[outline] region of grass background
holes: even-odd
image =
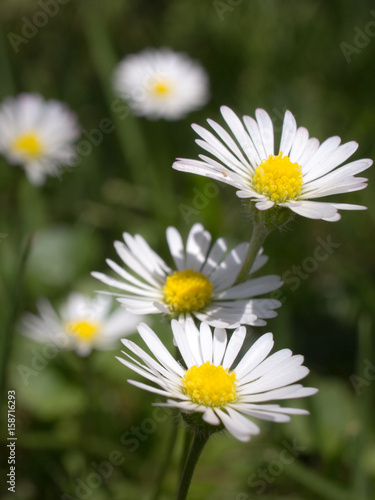
[[[19,296],[18,316],[24,311],[34,311],[37,298],[47,296],[57,306],[71,290],[90,292],[99,286],[89,275],[92,270],[105,270],[105,257],[116,258],[112,243],[125,231],[142,234],[168,261],[164,232],[173,223],[186,236],[193,222],[200,221],[215,237],[224,236],[233,244],[250,238],[251,222],[241,216],[241,206],[231,187],[217,186],[217,196],[207,196],[201,208],[194,204],[195,195],[213,192],[213,182],[171,170],[175,157],[197,158],[198,151],[190,125],[193,121],[203,125],[207,117],[220,120],[219,107],[224,103],[240,114],[252,115],[258,106],[268,110],[279,136],[285,109],[291,109],[299,124],[320,140],[338,134],[344,142],[355,140],[361,144],[355,158],[374,157],[375,102],[374,98],[375,14],[372,1],[255,0],[189,1],[70,0],[58,5],[58,11],[31,36],[25,37],[25,24],[38,22],[37,14],[47,2],[26,0],[2,0],[0,7],[0,99],[23,92],[35,92],[67,102],[78,114],[83,128],[90,136],[103,119],[110,119],[115,127],[73,168],[37,188],[28,183],[21,169],[13,168],[0,158],[0,277],[1,329],[5,332]],[[270,259],[264,271],[279,274],[286,280],[282,292],[283,307],[267,329],[257,329],[252,338],[269,329],[275,333],[276,348],[289,347],[305,356],[307,365],[313,370],[307,382],[320,388],[319,394],[303,403],[311,412],[311,417],[294,417],[288,425],[261,424],[262,433],[246,445],[230,437],[213,439],[206,447],[195,476],[190,497],[196,500],[244,500],[256,498],[294,500],[370,500],[374,499],[375,458],[373,417],[375,368],[372,326],[374,314],[374,174],[370,168],[368,189],[334,199],[368,206],[367,212],[344,212],[341,222],[331,223],[298,218],[288,230],[271,234],[264,248]],[[153,414],[152,397],[126,383],[129,372],[112,358],[118,352],[96,352],[88,359],[79,359],[71,352],[52,357],[43,369],[36,359],[44,347],[31,343],[14,331],[6,389],[17,390],[17,494],[4,491],[5,499],[35,500],[61,498],[134,500],[150,498],[170,426],[167,415]],[[121,58],[150,46],[186,52],[203,64],[210,76],[211,100],[204,108],[177,122],[148,121],[120,112],[111,89],[112,69]],[[182,434],[164,485],[162,500],[174,499]],[[312,265],[315,248],[328,239],[339,245],[325,261]],[[34,234],[20,294],[19,267],[26,236]],[[5,461],[6,414],[2,408],[2,478],[9,469]],[[168,326],[152,318],[154,328],[169,340]],[[11,32],[25,38],[15,51],[9,38]],[[22,378],[20,366],[36,370],[37,374]],[[103,465],[101,480],[96,480],[94,463]],[[141,438],[135,439],[136,427],[143,429]],[[282,452],[294,444],[294,455]],[[112,471],[102,463],[113,460]]]

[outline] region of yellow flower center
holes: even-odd
[[[92,342],[97,336],[99,332],[99,325],[95,323],[88,321],[72,321],[66,324],[66,328],[69,334],[75,337],[79,340],[85,342]]]
[[[301,192],[303,181],[301,168],[298,163],[292,163],[288,156],[283,157],[281,152],[276,156],[270,155],[268,159],[263,161],[256,169],[252,181],[254,189],[259,193],[266,196],[276,204],[295,199]]]
[[[211,302],[212,292],[212,284],[205,275],[191,269],[176,272],[167,277],[163,291],[165,300],[172,312],[180,314],[201,310]]]
[[[195,402],[205,406],[216,407],[220,407],[235,400],[236,398],[236,376],[235,372],[229,372],[229,369],[224,369],[222,365],[216,366],[207,361],[206,363],[198,367],[196,365],[187,370],[182,380],[183,386],[187,395]]]
[[[151,92],[153,93],[155,97],[159,97],[161,98],[168,97],[172,92],[172,86],[170,82],[168,80],[164,79],[160,79],[152,83],[151,88]]]
[[[39,158],[43,154],[44,150],[42,143],[39,136],[36,132],[29,132],[19,135],[14,141],[12,147],[14,152],[20,154],[26,158],[31,160]]]

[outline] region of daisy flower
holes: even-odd
[[[93,298],[77,293],[71,293],[57,314],[47,299],[40,300],[37,306],[40,315],[25,313],[21,320],[21,330],[24,335],[36,341],[44,343],[51,342],[61,349],[74,350],[81,356],[86,356],[94,349],[111,349],[122,336],[134,333],[140,317],[130,314],[121,308],[111,312],[112,301],[110,297],[98,296]]]
[[[174,226],[167,229],[167,241],[176,269],[170,268],[149,246],[140,235],[123,234],[124,242],[115,242],[114,246],[127,269],[121,267],[111,260],[107,260],[108,265],[121,277],[122,281],[98,272],[91,273],[93,276],[109,286],[124,290],[126,294],[116,293],[119,302],[124,305],[129,312],[137,314],[149,314],[164,313],[170,317],[178,318],[182,321],[187,318],[194,317],[213,326],[233,328],[241,324],[258,325],[267,324],[262,318],[270,318],[276,316],[274,309],[281,305],[280,301],[264,298],[260,299],[253,297],[278,289],[282,283],[278,275],[271,275],[250,279],[238,285],[233,285],[242,266],[249,244],[244,242],[229,251],[225,240],[220,238],[211,245],[211,234],[200,224],[195,224],[190,231],[185,248],[180,234]],[[268,258],[259,252],[250,273],[255,272],[265,264]]]
[[[72,148],[73,142],[78,138],[80,131],[76,115],[69,110],[66,105],[55,100],[46,101],[39,94],[28,94],[24,93],[14,98],[10,97],[6,98],[0,108],[0,153],[4,155],[9,163],[22,166],[29,181],[36,186],[43,185],[46,175],[57,176],[59,165],[73,165],[75,154]]]
[[[117,94],[128,101],[130,107],[135,114],[153,119],[176,120],[182,118],[191,111],[199,108],[207,102],[209,95],[207,74],[200,64],[192,60],[185,53],[178,53],[166,48],[158,49],[147,49],[138,54],[128,56],[119,63],[115,70],[114,77],[114,88]]]
[[[340,145],[341,140],[338,136],[330,137],[320,145],[316,138],[310,138],[307,129],[303,127],[297,127],[295,118],[290,111],[286,111],[284,119],[279,152],[274,155],[274,136],[272,120],[264,109],[256,109],[256,120],[245,115],[242,122],[230,108],[223,106],[220,111],[231,133],[214,121],[208,120],[210,126],[217,135],[198,125],[192,127],[202,139],[197,139],[196,143],[216,159],[200,154],[201,161],[186,159],[180,159],[173,164],[175,169],[209,177],[237,187],[237,197],[253,200],[257,209],[266,210],[276,206],[287,207],[294,212],[304,217],[329,221],[336,221],[340,219],[339,209],[346,210],[355,210],[367,208],[359,205],[314,201],[310,201],[330,195],[355,191],[365,188],[367,179],[354,176],[372,165],[372,159],[361,159],[339,167],[343,163],[356,151],[358,144],[353,141]]]
[[[278,351],[268,357],[274,343],[272,333],[267,333],[258,339],[241,358],[237,359],[246,335],[246,328],[242,326],[236,329],[228,342],[226,329],[215,328],[213,333],[207,323],[201,323],[199,331],[192,320],[186,322],[184,326],[172,319],[173,336],[185,366],[176,361],[153,331],[146,324],[141,323],[138,328],[139,333],[149,349],[153,354],[153,358],[131,340],[122,339],[127,351],[121,351],[128,359],[118,358],[123,364],[159,387],[132,380],[128,381],[135,386],[168,398],[166,402],[159,405],[177,408],[187,414],[200,413],[207,424],[224,428],[241,441],[248,441],[252,435],[259,434],[260,428],[246,416],[277,422],[288,422],[291,414],[309,414],[306,410],[282,407],[277,404],[268,404],[269,401],[306,397],[316,393],[317,389],[295,384],[309,373],[309,369],[302,365],[304,358],[300,355],[294,355],[288,348]],[[131,354],[135,355],[139,360],[135,359]]]

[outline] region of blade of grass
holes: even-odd
[[[100,3],[93,1],[81,0],[79,4],[82,20],[82,25],[84,30],[93,64],[101,84],[115,127],[119,143],[125,162],[130,168],[133,182],[139,185],[146,184],[149,188],[153,203],[153,211],[161,222],[168,221],[170,211],[166,203],[165,190],[165,179],[160,174],[152,156],[148,151],[148,147],[138,119],[131,114],[123,102],[121,109],[122,113],[116,113],[115,108],[119,100],[112,95],[111,81],[114,68],[118,61],[110,40],[109,33],[104,20],[100,13]]]
[[[9,58],[7,48],[5,42],[5,37],[3,33],[2,25],[0,21],[0,59],[1,75],[0,97],[14,93],[15,85],[13,76],[9,62]]]
[[[8,320],[5,327],[4,332],[1,352],[0,371],[0,395],[3,397],[7,381],[7,374],[14,334],[14,328],[17,317],[22,291],[23,283],[23,279],[29,254],[31,249],[33,234],[30,234],[23,243],[19,261],[18,270],[15,277],[15,282],[14,289],[11,293],[10,307]]]
[[[358,401],[356,405],[358,417],[358,421],[361,422],[360,429],[352,448],[353,454],[352,460],[353,464],[352,486],[355,496],[367,499],[372,500],[373,496],[371,490],[371,485],[369,479],[363,466],[363,451],[366,446],[370,432],[370,423],[369,418],[372,413],[372,406],[373,388],[371,383],[368,380],[368,385],[364,384],[359,394],[357,395]],[[363,314],[358,321],[358,350],[356,366],[357,374],[361,377],[365,378],[364,369],[364,362],[373,359],[372,328],[372,324],[371,317],[367,314]]]
[[[294,461],[285,468],[285,473],[291,478],[311,491],[319,495],[319,498],[327,500],[365,500],[364,498],[353,494],[346,489],[345,486],[342,486],[333,481],[322,476],[317,472],[306,466],[300,462]]]

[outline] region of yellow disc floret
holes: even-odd
[[[224,369],[222,365],[216,366],[208,361],[200,366],[193,366],[187,370],[182,380],[183,385],[185,392],[195,403],[206,406],[215,407],[221,407],[228,403],[233,402],[236,398],[236,376],[235,372],[229,372],[229,369]]]
[[[298,163],[292,163],[288,156],[283,157],[283,153],[281,152],[276,156],[270,154],[268,159],[263,161],[256,169],[252,181],[253,187],[257,192],[266,196],[275,203],[282,203],[296,198],[301,192],[303,181],[301,168]]]
[[[12,147],[13,151],[23,156],[27,159],[31,160],[39,158],[43,154],[44,150],[42,143],[39,136],[36,132],[29,132],[19,135],[13,142]]]
[[[171,83],[167,80],[163,79],[159,79],[157,80],[151,84],[151,92],[152,92],[154,96],[162,98],[169,96],[172,92],[172,87]]]
[[[93,322],[89,321],[72,321],[66,324],[67,332],[78,340],[85,342],[92,342],[97,336],[99,332],[99,325]]]
[[[192,269],[182,271],[173,273],[172,275],[168,276],[163,290],[165,302],[167,303],[171,311],[178,314],[182,314],[201,310],[211,302],[212,292],[212,284],[205,275]]]

